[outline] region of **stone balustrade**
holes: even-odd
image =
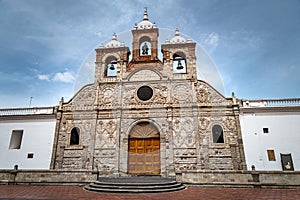
[[[242,100],[242,106],[247,108],[248,107],[287,107],[300,106],[300,98],[292,98],[288,99],[270,99],[252,100]]]
[[[46,114],[54,114],[55,107],[36,107],[32,108],[10,108],[0,109],[0,116],[4,116],[21,115],[29,115]]]

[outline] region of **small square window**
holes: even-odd
[[[275,154],[274,150],[267,150],[268,158],[269,161],[276,161]]]
[[[28,159],[32,159],[34,155],[33,153],[28,153],[27,156]]]
[[[269,133],[269,128],[263,128],[263,133]]]

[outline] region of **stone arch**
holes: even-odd
[[[214,144],[225,144],[225,139],[224,128],[221,123],[213,123],[211,126],[211,142]]]
[[[147,36],[142,36],[139,40],[139,55],[142,56],[147,56],[151,55],[151,51],[152,47],[151,38]],[[145,49],[143,48],[147,48],[147,50]]]
[[[187,73],[187,65],[186,54],[184,52],[180,51],[176,51],[175,54],[174,52],[172,57],[173,63],[173,73]]]
[[[108,76],[106,77],[112,76],[116,76],[117,72],[117,65],[118,57],[117,57],[114,55],[111,55],[107,56],[104,60],[105,65],[104,72],[104,76]]]
[[[69,144],[70,146],[75,145],[79,145],[80,143],[80,128],[76,127],[74,127],[71,129],[70,136]]]
[[[162,75],[158,71],[153,69],[150,67],[143,67],[143,69],[137,69],[132,71],[127,77],[127,78],[129,81],[140,80],[162,80]]]
[[[131,129],[128,136],[130,137],[128,138],[155,138],[160,137],[160,134],[158,129],[152,122],[148,121],[140,121],[136,123],[135,124]]]

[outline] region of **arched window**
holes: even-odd
[[[173,55],[173,73],[186,73],[186,61],[184,53],[180,52],[178,52]]]
[[[105,70],[105,76],[112,77],[117,75],[117,59],[113,56],[111,56],[107,58],[105,62],[106,69]]]
[[[221,126],[219,125],[215,125],[212,127],[213,143],[224,143],[223,130]]]
[[[144,37],[141,38],[139,42],[139,48],[140,56],[147,56],[151,55],[151,41],[149,37],[144,36]]]
[[[70,145],[79,145],[80,135],[80,129],[76,127],[74,127],[71,131],[70,141]]]

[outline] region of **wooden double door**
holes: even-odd
[[[132,174],[160,174],[160,142],[159,138],[147,138],[143,139],[139,138],[130,138],[129,143],[129,173]]]
[[[144,123],[140,123],[135,126],[132,130],[129,138],[128,149],[128,172],[131,174],[160,174],[160,137],[158,132],[155,126],[149,123],[145,122]]]

